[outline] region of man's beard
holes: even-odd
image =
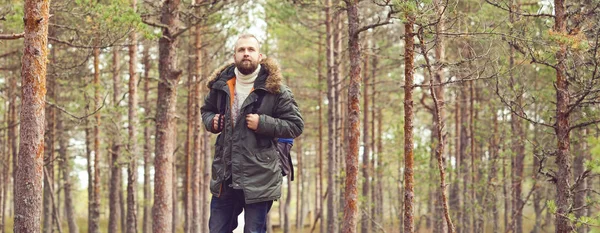
[[[252,73],[256,70],[258,66],[258,62],[254,62],[250,60],[242,60],[240,61],[235,63],[236,67],[239,71],[241,73],[245,75],[251,74]],[[247,61],[249,62],[244,62]]]

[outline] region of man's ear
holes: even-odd
[[[258,61],[261,61],[263,58],[264,56],[266,59],[266,55],[265,57],[262,53],[260,53],[258,59],[259,57]]]

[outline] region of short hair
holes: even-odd
[[[244,33],[246,34],[241,34],[236,41],[234,45],[234,54],[237,47],[237,42],[241,39],[253,38],[257,41],[258,47],[258,51],[260,51],[261,44],[258,38],[254,35],[249,33]]]

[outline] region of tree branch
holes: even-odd
[[[12,34],[0,34],[0,40],[12,40],[19,39],[24,37],[24,33],[20,33],[16,34],[14,33]]]
[[[82,120],[97,113],[99,111],[105,106],[106,100],[108,96],[108,94],[106,94],[104,98],[101,106],[100,106],[91,113],[80,117],[73,114],[69,112],[63,108],[47,100],[46,99],[45,103],[59,110],[64,113],[65,113],[73,118],[77,119],[78,120]]]

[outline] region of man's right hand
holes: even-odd
[[[217,133],[222,131],[224,127],[224,119],[221,120],[220,125],[219,124],[219,119],[221,116],[220,114],[216,114],[213,118],[213,131]]]

